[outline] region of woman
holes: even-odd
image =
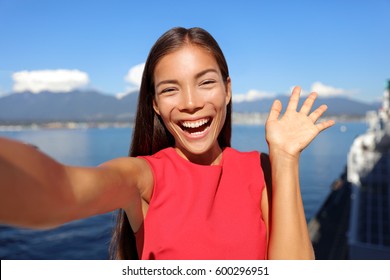
[[[173,259],[313,259],[314,255],[308,234],[300,192],[298,166],[300,153],[321,131],[333,125],[333,120],[315,124],[326,109],[324,105],[310,113],[316,94],[309,95],[301,109],[297,111],[300,90],[297,86],[293,91],[284,116],[280,117],[282,106],[278,100],[273,103],[266,125],[266,139],[269,146],[270,172],[263,172],[259,152],[242,153],[230,148],[231,120],[231,83],[226,62],[221,50],[210,34],[199,28],[173,28],[160,37],[151,50],[145,65],[130,157],[114,159],[95,168],[65,166],[30,147],[8,139],[0,139],[0,168],[1,176],[0,221],[7,224],[40,228],[52,227],[74,220],[119,209],[118,223],[112,244],[115,258]],[[136,238],[137,252],[131,252],[135,244],[133,232]]]

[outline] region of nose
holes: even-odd
[[[191,87],[187,87],[186,89],[182,91],[179,109],[182,111],[189,112],[193,112],[198,110],[202,108],[204,104],[204,101],[201,95],[195,89]]]

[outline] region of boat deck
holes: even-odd
[[[352,192],[352,212],[350,224],[349,237],[350,254],[352,259],[365,259],[369,258],[382,259],[390,259],[390,150],[382,153],[381,157],[372,170],[367,176],[361,179],[361,186],[357,186],[353,185]],[[375,251],[375,256],[370,253]]]

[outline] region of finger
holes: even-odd
[[[309,117],[313,122],[314,123],[320,118],[327,109],[328,108],[327,105],[322,105],[319,107],[309,115]]]
[[[300,96],[301,88],[299,86],[295,86],[293,90],[286,110],[289,111],[296,111],[298,106]]]
[[[309,114],[315,101],[317,97],[317,93],[313,92],[307,97],[307,98],[303,104],[300,111],[301,112],[307,115]]]
[[[333,120],[329,120],[319,123],[316,125],[320,132],[334,125],[335,123],[335,121]]]
[[[281,100],[275,100],[272,105],[270,111],[267,121],[269,121],[278,120],[279,117],[282,109],[282,105],[280,101]]]

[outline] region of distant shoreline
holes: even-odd
[[[101,129],[108,128],[131,128],[135,125],[133,122],[103,121],[64,121],[30,122],[26,121],[22,122],[11,122],[3,123],[0,119],[0,131],[9,131],[32,130],[68,129],[82,129],[97,128]],[[235,125],[264,125],[267,118],[267,114],[259,113],[233,113],[232,118],[232,123]],[[361,116],[329,116],[323,119],[332,119],[339,123],[358,122],[366,122],[366,118]]]

